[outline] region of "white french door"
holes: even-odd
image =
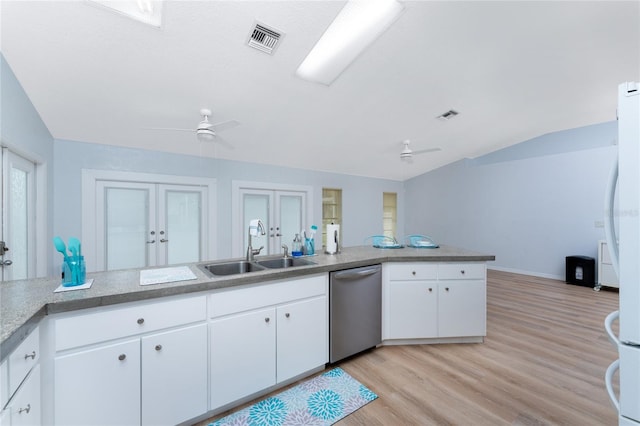
[[[97,270],[112,270],[202,261],[205,252],[202,213],[203,209],[207,204],[205,188],[198,186],[155,184],[146,183],[100,181],[97,186],[97,237]]]
[[[1,174],[2,180],[1,190],[2,214],[2,225],[0,229],[0,278],[4,281],[33,278],[36,274],[35,243],[35,164],[28,160],[15,154],[6,148],[2,148]]]
[[[83,237],[89,243],[87,268],[95,271],[148,267],[197,262],[215,258],[215,238],[211,235],[215,225],[215,215],[213,211],[214,181],[209,179],[168,177],[160,175],[147,175],[128,173],[123,176],[138,180],[100,179],[106,172],[87,171],[83,179],[83,212]]]
[[[291,245],[296,233],[300,233],[306,226],[310,215],[310,197],[311,189],[307,187],[278,187],[277,185],[240,183],[235,182],[234,187],[234,207],[238,210],[233,212],[232,218],[238,217],[242,219],[234,224],[234,232],[233,241],[242,241],[242,245],[234,245],[234,256],[241,256],[246,253],[248,240],[247,236],[249,223],[253,219],[260,219],[264,224],[267,232],[265,236],[252,237],[252,245],[254,249],[263,246],[262,255],[282,253],[282,244],[286,244],[291,250]]]

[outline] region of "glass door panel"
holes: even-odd
[[[106,269],[111,270],[152,266],[156,263],[150,258],[148,249],[156,246],[158,237],[155,233],[155,228],[150,222],[150,188],[112,188],[106,188],[105,195],[105,251]]]
[[[282,244],[286,244],[291,252],[292,243],[296,233],[300,233],[304,226],[303,222],[304,202],[302,195],[287,195],[278,193],[278,197],[279,217],[278,221],[280,230],[279,236],[275,242],[275,252],[281,252],[280,248]],[[303,238],[303,234],[299,237]]]
[[[271,253],[269,242],[270,237],[274,232],[272,221],[270,215],[272,208],[272,197],[271,192],[265,191],[252,191],[242,193],[243,220],[242,224],[243,242],[243,253],[246,253],[248,245],[248,232],[249,224],[252,219],[260,219],[263,223],[267,232],[265,236],[252,237],[252,247],[256,249],[263,246],[265,247],[261,253],[263,255]]]
[[[35,225],[33,212],[35,201],[35,189],[34,184],[35,165],[31,162],[12,153],[8,149],[2,148],[2,234],[0,240],[4,241],[9,250],[5,253],[0,253],[0,261],[6,262],[1,268],[2,280],[12,280],[32,278],[35,276],[35,242],[34,231]]]
[[[159,231],[159,246],[161,260],[162,264],[171,264],[197,262],[202,260],[202,251],[203,232],[202,225],[203,191],[199,190],[193,191],[189,190],[171,189],[161,186],[160,199],[162,204],[158,210],[165,216],[159,218],[159,224],[165,224]]]

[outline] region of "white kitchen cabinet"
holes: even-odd
[[[394,281],[387,288],[385,293],[386,303],[385,327],[383,333],[383,339],[401,339],[430,338],[438,336],[438,283],[434,281]]]
[[[141,339],[141,375],[142,425],[177,424],[198,416],[207,411],[207,323],[196,325],[150,335]]]
[[[227,290],[212,294],[210,300],[212,319],[210,325],[211,385],[211,402],[210,409],[214,410],[324,365],[328,359],[327,274],[247,288]]]
[[[483,280],[470,280],[468,281],[440,281],[438,289],[438,337],[481,336],[486,336],[486,286]]]
[[[277,307],[277,382],[282,382],[326,363],[328,350],[327,343],[327,301],[325,296],[288,304]]]
[[[42,424],[41,419],[40,371],[39,365],[36,365],[24,381],[7,406],[6,411],[8,411],[10,420],[6,425],[17,426],[33,426]]]
[[[603,286],[619,288],[619,282],[618,277],[613,266],[609,251],[607,241],[601,240],[598,245],[598,257],[597,280],[598,286]]]
[[[0,422],[3,426],[16,425],[40,425],[42,421],[40,389],[40,336],[39,327],[36,327],[0,365],[0,409],[4,408],[0,413]]]
[[[207,354],[206,295],[155,302],[133,303],[125,306],[61,315],[54,320],[56,354],[54,361],[54,398],[55,424],[62,425],[117,425],[141,425],[175,424],[188,420],[207,411]]]
[[[383,265],[383,340],[387,343],[404,343],[412,339],[432,339],[437,342],[447,338],[481,338],[486,335],[486,267],[484,263],[400,263]]]
[[[276,325],[275,320],[275,309],[269,308],[249,312],[213,321],[210,325],[211,341],[211,408],[219,407],[276,384],[275,361],[276,351],[275,346]]]
[[[56,357],[54,362],[55,368],[54,388],[55,392],[55,425],[135,425],[140,423],[140,343],[138,338],[117,343],[79,351]]]

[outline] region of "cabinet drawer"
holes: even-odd
[[[438,267],[438,277],[440,280],[455,279],[457,280],[462,279],[486,279],[486,265],[483,263],[441,263]]]
[[[263,284],[247,288],[233,289],[223,291],[210,295],[211,317],[217,317],[283,303],[295,300],[323,295],[327,294],[328,274],[323,274],[299,279]]]
[[[9,388],[8,397],[14,393],[25,378],[30,370],[37,364],[40,355],[39,340],[39,328],[35,328],[29,335],[12,353],[9,357],[9,361],[8,365],[9,371]]]
[[[163,302],[159,302],[95,311],[91,313],[77,314],[55,320],[56,351],[67,349],[153,331],[206,320],[206,295],[196,297],[176,299]]]
[[[389,280],[396,281],[419,280],[433,280],[437,279],[437,275],[438,267],[437,263],[428,263],[422,262],[420,263],[397,263],[385,264],[388,274]]]

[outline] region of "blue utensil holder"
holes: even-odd
[[[63,270],[62,287],[70,287],[84,284],[86,277],[86,270],[84,258],[83,256],[70,256],[63,264]]]
[[[315,253],[315,248],[314,239],[312,238],[305,238],[305,254],[308,255],[314,255]]]

